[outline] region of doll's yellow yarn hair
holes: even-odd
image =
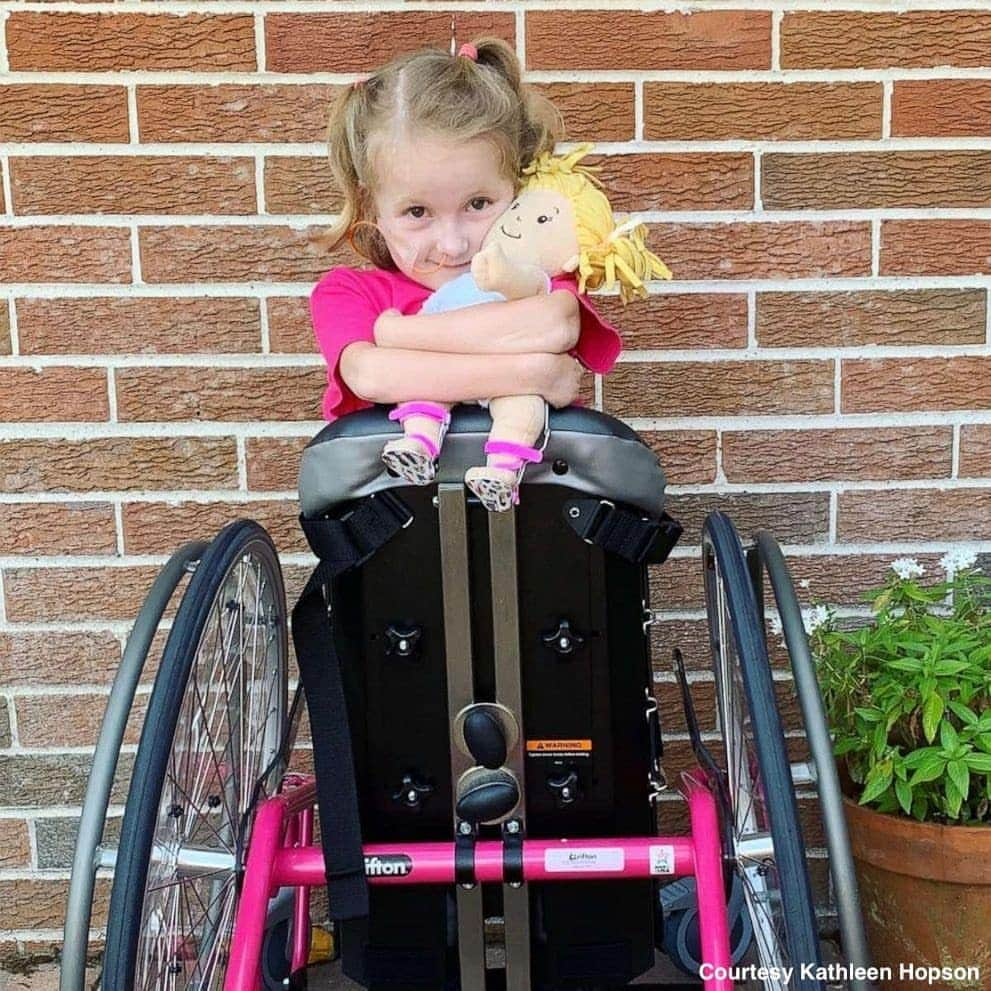
[[[569,200],[575,213],[579,251],[577,274],[580,292],[618,284],[623,303],[635,298],[648,296],[644,281],[656,277],[671,279],[672,274],[665,264],[645,246],[646,226],[633,219],[618,225],[601,183],[594,174],[599,168],[577,164],[592,148],[592,144],[583,144],[567,155],[555,156],[544,152],[523,170],[522,190],[543,189],[559,192]]]

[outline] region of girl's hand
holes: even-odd
[[[399,322],[402,318],[401,311],[393,308],[382,312],[376,320],[373,329],[375,343],[378,347],[402,346],[396,341],[395,334],[399,327]]]
[[[535,329],[538,339],[532,343],[534,350],[545,351],[556,354],[564,354],[577,345],[580,333],[580,311],[578,301],[574,294],[565,290],[556,290],[545,296],[536,297],[533,301],[539,308],[537,312],[543,318],[538,320]]]
[[[547,362],[545,385],[539,391],[548,404],[555,408],[562,408],[572,404],[579,396],[584,369],[578,360],[566,354],[545,355]]]

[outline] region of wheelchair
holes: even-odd
[[[729,518],[715,511],[703,523],[701,565],[712,678],[671,647],[694,763],[677,785],[688,806],[689,833],[659,833],[658,821],[677,803],[666,801],[661,720],[653,689],[649,569],[666,561],[682,530],[665,512],[665,478],[656,456],[632,429],[603,413],[575,408],[552,412],[544,461],[529,468],[517,508],[491,515],[462,487],[464,469],[477,461],[490,423],[484,409],[456,407],[434,485],[413,488],[382,470],[380,450],[397,429],[381,408],[355,413],[324,428],[304,450],[300,472],[301,524],[319,562],[291,615],[300,684],[289,701],[289,617],[277,550],[261,526],[245,519],[179,549],[157,577],[130,635],[105,715],[82,812],[67,906],[60,989],[81,991],[97,869],[114,867],[102,978],[105,991],[142,987],[255,989],[305,986],[312,888],[327,884],[340,967],[357,984],[374,989],[603,989],[629,986],[666,953],[708,991],[734,987],[733,962],[748,958],[763,968],[756,983],[770,989],[823,990],[819,936],[794,788],[816,786],[846,962],[864,968],[868,961],[836,774],[800,610],[784,560],[772,536],[761,532],[745,550]],[[185,581],[144,718],[117,849],[100,845],[126,718],[152,639]],[[792,764],[777,707],[765,626],[765,592],[772,595],[783,629],[811,759]],[[289,771],[306,693],[315,775]],[[502,920],[503,955],[487,946],[486,927]],[[715,692],[715,718],[694,703],[699,690]]]

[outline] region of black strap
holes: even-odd
[[[664,563],[682,533],[682,526],[664,512],[659,518],[651,518],[617,506],[609,500],[591,498],[568,500],[564,507],[565,520],[582,539],[634,563]]]
[[[369,902],[363,855],[357,790],[346,700],[330,608],[334,579],[366,560],[413,519],[402,500],[385,491],[366,498],[341,519],[299,519],[313,551],[321,558],[292,612],[292,631],[299,669],[309,711],[318,804],[331,917],[335,921],[368,916]]]
[[[523,835],[522,823],[518,820],[509,820],[514,823],[516,827],[515,832],[508,827],[508,821],[502,825],[503,850],[503,879],[506,884],[522,884],[524,880]]]
[[[455,834],[455,882],[465,888],[474,887],[476,883],[475,868],[475,854],[477,834],[474,827],[462,833],[462,821],[458,822],[458,827]]]

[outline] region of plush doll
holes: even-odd
[[[551,277],[574,272],[580,292],[618,283],[623,302],[648,295],[643,281],[654,276],[671,279],[668,268],[644,246],[645,226],[633,220],[617,226],[609,203],[592,168],[576,164],[592,147],[585,144],[567,156],[542,155],[524,170],[521,192],[493,226],[471,264],[471,271],[440,287],[423,305],[421,313],[440,312],[490,301],[516,299],[551,292]],[[487,401],[493,422],[485,448],[487,464],[467,470],[464,482],[489,511],[506,511],[518,502],[518,490],[527,464],[540,462],[547,439],[547,404],[541,396],[503,396]],[[399,404],[389,415],[404,424],[404,436],[386,444],[381,457],[389,469],[414,484],[428,484],[435,476],[436,462],[449,422],[449,405],[422,401]],[[423,423],[425,417],[440,424],[436,440],[406,423],[407,419]]]

